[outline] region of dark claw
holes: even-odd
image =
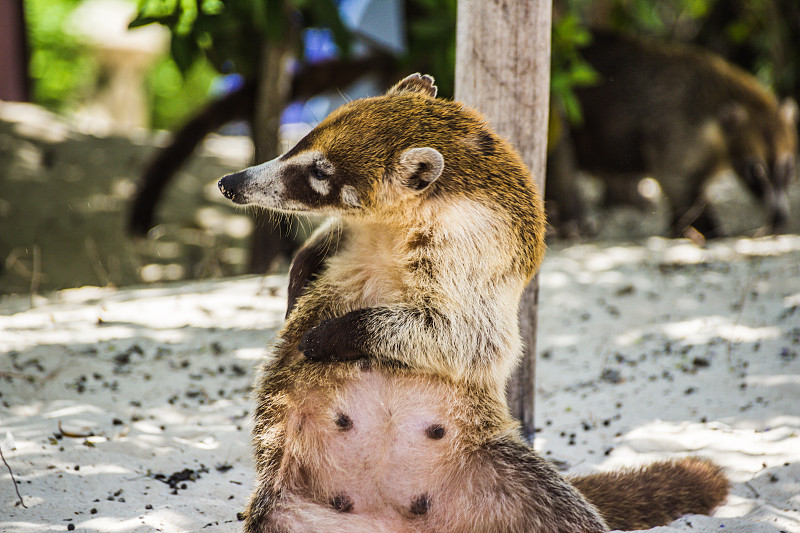
[[[301,340],[298,348],[307,359],[315,361],[328,361],[333,362],[342,360],[337,353],[332,345],[334,341],[330,334],[330,320],[325,320],[315,327],[306,332]]]
[[[315,361],[333,362],[357,360],[366,356],[349,344],[350,338],[343,330],[341,319],[328,319],[322,321],[319,325],[307,331],[299,343],[298,348],[307,359]]]

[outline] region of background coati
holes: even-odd
[[[540,264],[544,249],[544,215],[531,176],[514,150],[494,133],[477,113],[456,102],[437,99],[432,77],[413,75],[400,82],[384,96],[355,101],[338,109],[282,157],[219,180],[221,192],[238,204],[253,203],[283,212],[310,211],[337,216],[336,221],[316,234],[292,265],[288,319],[279,336],[273,360],[265,364],[258,384],[253,436],[258,478],[246,515],[246,532],[292,531],[599,532],[611,527],[644,527],[662,524],[685,512],[708,512],[724,499],[729,485],[717,466],[695,459],[655,464],[643,470],[577,478],[572,482],[597,505],[597,509],[524,442],[505,404],[504,384],[521,350],[516,315],[521,292]]]
[[[629,200],[638,180],[647,175],[656,179],[672,208],[671,234],[678,237],[690,226],[709,237],[720,234],[718,225],[705,209],[704,185],[720,170],[730,166],[752,193],[765,204],[773,230],[780,231],[789,216],[786,188],[797,173],[797,104],[790,99],[781,104],[750,75],[708,51],[684,45],[649,42],[598,32],[592,43],[580,52],[599,74],[597,85],[575,89],[583,111],[583,123],[573,127],[552,150],[549,158],[546,193],[557,214],[553,223],[562,229],[585,226],[585,211],[575,184],[575,166],[602,177],[613,200]]]

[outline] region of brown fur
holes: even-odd
[[[603,517],[612,529],[630,530],[650,528],[655,524],[668,524],[680,513],[707,514],[726,498],[729,488],[729,484],[721,469],[713,463],[695,458],[686,458],[680,460],[657,463],[640,468],[573,478],[571,482],[589,501],[599,508]]]
[[[600,532],[608,530],[595,507],[524,442],[504,402],[504,385],[521,351],[516,314],[521,293],[542,260],[544,219],[540,200],[529,174],[514,150],[494,133],[477,113],[460,104],[436,99],[432,78],[415,75],[399,83],[385,96],[353,102],[333,113],[294,148],[276,160],[221,179],[220,189],[237,203],[257,203],[274,209],[319,212],[336,215],[337,221],[318,232],[293,264],[290,276],[290,313],[276,345],[274,359],[263,366],[257,389],[253,436],[258,477],[245,522],[246,533],[415,531],[466,532]]]
[[[555,223],[563,228],[584,225],[585,215],[574,180],[575,166],[602,177],[607,186],[607,200],[637,200],[636,184],[644,175],[657,179],[672,208],[672,234],[679,235],[690,225],[711,237],[719,233],[718,224],[705,210],[704,186],[717,172],[725,168],[732,168],[755,197],[762,201],[769,212],[769,222],[778,232],[789,218],[786,188],[797,175],[796,103],[788,100],[781,104],[749,74],[707,51],[689,46],[636,40],[599,32],[582,54],[600,75],[600,83],[576,91],[584,116],[583,123],[574,127],[552,151],[548,164],[547,195],[558,214]]]

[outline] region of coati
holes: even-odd
[[[504,385],[521,351],[516,310],[523,290],[543,259],[545,223],[541,200],[529,173],[512,146],[496,135],[478,113],[457,102],[437,99],[433,78],[416,74],[401,81],[385,95],[351,102],[335,111],[287,153],[274,160],[220,179],[219,186],[224,195],[238,204],[254,204],[284,212],[315,212],[333,216],[335,222],[317,232],[291,265],[287,321],[277,337],[274,358],[263,366],[257,385],[253,435],[258,480],[244,519],[246,533],[419,531],[456,532],[600,532],[619,527],[646,527],[662,524],[686,512],[707,513],[726,497],[728,482],[718,467],[697,459],[658,463],[642,470],[573,478],[572,485],[525,443],[505,404]]]
[[[575,89],[583,114],[583,123],[575,126],[564,136],[562,144],[552,148],[548,164],[546,195],[558,217],[552,222],[558,227],[585,228],[585,211],[576,188],[574,166],[601,177],[615,200],[632,200],[629,191],[634,191],[640,178],[649,175],[657,180],[672,209],[670,234],[680,236],[690,225],[708,237],[719,236],[719,225],[705,210],[704,185],[720,170],[730,166],[748,188],[767,207],[770,223],[776,232],[782,229],[789,216],[786,189],[797,173],[797,104],[790,98],[780,104],[754,77],[712,53],[696,47],[639,40],[595,31],[593,42],[580,52],[600,76],[597,85]]]

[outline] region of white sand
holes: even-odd
[[[569,473],[589,472],[693,453],[719,461],[733,480],[732,496],[712,517],[688,516],[658,531],[800,532],[800,236],[722,241],[703,251],[682,241],[650,240],[642,246],[585,245],[550,251],[542,275],[537,403],[538,449],[547,456],[567,463]],[[0,532],[65,531],[70,523],[80,532],[216,532],[240,530],[236,515],[244,506],[252,479],[248,432],[252,368],[263,356],[283,318],[286,278],[275,276],[124,290],[85,288],[36,298],[32,309],[27,298],[6,298],[0,305],[0,444],[28,509],[19,506],[8,471],[0,464]],[[177,492],[156,478],[189,468],[201,477],[179,482]],[[67,435],[94,435],[55,438],[60,426]]]

